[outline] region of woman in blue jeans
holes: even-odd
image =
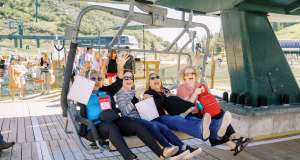
[[[183,116],[179,115],[186,111],[191,109],[195,104],[190,102],[182,99],[176,96],[171,96],[170,91],[163,87],[159,76],[155,73],[151,73],[147,81],[146,86],[147,89],[144,94],[145,97],[153,97],[160,116],[158,119],[158,121],[168,126],[170,129],[183,132],[192,136],[206,141],[208,138],[212,146],[226,143],[236,155],[243,150],[250,141],[250,139],[242,137],[235,137],[237,135],[231,125],[227,127],[222,127],[224,122],[223,116],[217,117],[212,120],[211,119],[210,115],[205,114],[203,117],[198,117],[191,114]],[[166,115],[166,110],[169,115]],[[221,135],[216,134],[218,133],[222,133]]]
[[[139,101],[135,96],[135,92],[132,88],[134,84],[134,77],[132,72],[128,71],[124,73],[123,84],[122,88],[120,89],[116,95],[116,102],[123,116],[130,117],[143,124],[150,132],[153,136],[164,148],[163,153],[165,157],[169,157],[173,156],[172,159],[189,159],[201,153],[201,148],[195,149],[190,147],[186,145],[165,125],[161,123],[156,119],[149,121],[141,119],[139,114],[137,110],[134,105]]]

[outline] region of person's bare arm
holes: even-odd
[[[192,102],[190,103],[195,103],[197,99],[199,94],[201,94],[203,90],[201,89],[203,88],[196,88],[194,92],[190,97],[186,97],[185,100]]]
[[[128,55],[120,58],[118,57],[116,61],[117,65],[117,72],[118,78],[123,79],[124,70],[124,66],[128,59],[129,59]]]

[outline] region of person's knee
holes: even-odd
[[[162,124],[160,124],[158,125],[161,130],[169,130],[169,129],[166,125]]]
[[[108,127],[108,130],[109,134],[113,134],[114,133],[119,132],[119,128],[115,125],[114,124],[110,124],[106,127]]]
[[[148,128],[144,125],[144,124],[136,122],[133,123],[134,125],[135,130],[134,128],[135,132],[142,131],[143,131]]]
[[[151,130],[155,131],[157,131],[155,132],[160,131],[160,126],[154,123],[155,124],[151,124],[150,128],[151,126]]]

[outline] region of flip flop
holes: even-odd
[[[246,148],[247,146],[253,139],[249,138],[240,137],[239,139],[232,139],[232,141],[236,143],[236,147],[230,151],[234,151],[234,154],[232,155],[236,156]]]

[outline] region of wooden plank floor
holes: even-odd
[[[0,158],[0,160],[84,160],[86,159],[117,160],[123,159],[118,152],[110,152],[106,151],[102,153],[88,154],[81,148],[75,140],[74,135],[65,133],[63,128],[64,126],[65,120],[61,115],[58,98],[54,96],[53,97],[49,96],[49,98],[37,99],[19,102],[0,102],[0,130],[6,141],[15,141],[16,145],[12,148],[2,151]],[[300,160],[300,139],[268,144],[249,147],[245,151],[234,157],[230,151],[222,150],[217,148],[213,148],[199,140],[195,139],[191,139],[184,142],[188,145],[201,147],[204,151],[199,156],[194,158],[195,160],[199,159],[204,160],[283,160],[287,159],[292,160]],[[147,147],[141,147],[132,149],[133,153],[137,154],[140,160],[158,160],[154,153]]]

